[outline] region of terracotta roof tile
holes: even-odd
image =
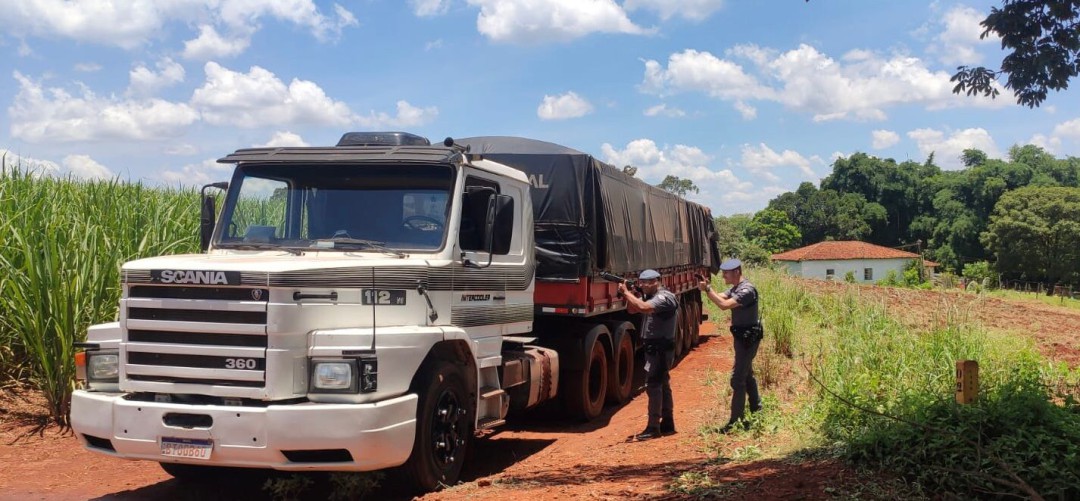
[[[815,244],[772,255],[770,259],[780,261],[803,261],[826,260],[911,258],[918,258],[918,254],[900,250],[859,241],[824,241]]]

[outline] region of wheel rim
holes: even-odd
[[[465,443],[465,434],[466,430],[463,421],[465,410],[461,405],[456,393],[446,389],[440,395],[434,410],[434,416],[432,430],[432,437],[433,457],[440,468],[444,470],[455,463],[458,458],[460,449]]]

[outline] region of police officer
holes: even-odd
[[[721,310],[732,310],[732,321],[730,329],[733,337],[735,359],[731,382],[733,392],[731,406],[731,416],[728,424],[720,430],[725,433],[730,432],[744,416],[745,405],[748,397],[751,413],[760,411],[762,405],[752,365],[763,335],[763,330],[760,322],[757,289],[742,275],[741,262],[737,259],[728,259],[719,266],[725,283],[731,286],[726,292],[716,293],[704,279],[697,285]]]
[[[675,338],[677,321],[678,301],[675,295],[660,284],[660,273],[649,268],[640,274],[637,282],[642,294],[640,298],[623,283],[619,283],[619,292],[624,295],[629,313],[643,313],[642,338],[645,353],[646,393],[648,397],[648,421],[645,430],[633,437],[638,440],[647,440],[676,432],[673,419],[673,402],[669,372],[674,359]]]

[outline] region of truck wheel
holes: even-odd
[[[607,354],[604,344],[600,341],[599,336],[586,336],[586,350],[583,371],[571,371],[566,374],[565,385],[566,392],[564,401],[571,414],[586,421],[592,420],[601,414],[606,398],[608,371],[608,363]],[[606,327],[600,327],[606,332]]]
[[[450,362],[439,362],[432,371],[424,389],[420,392],[417,412],[416,435],[412,453],[404,468],[406,475],[420,491],[427,492],[434,491],[457,483],[472,436],[472,412],[463,376]]]
[[[626,322],[617,326],[613,335],[614,357],[609,368],[607,391],[607,402],[615,404],[622,404],[629,400],[632,390],[635,357],[631,333],[633,328],[632,324]]]
[[[696,347],[700,342],[700,332],[701,310],[701,303],[697,302],[691,302],[691,312],[690,316],[691,320],[691,346]]]
[[[678,311],[676,322],[676,329],[674,353],[674,361],[673,368],[682,359],[686,352],[686,338],[688,333],[686,328],[687,322],[687,313],[685,304],[680,304]]]

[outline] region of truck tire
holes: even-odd
[[[452,363],[442,361],[435,364],[421,384],[417,413],[416,434],[411,455],[404,467],[404,473],[419,492],[431,492],[457,483],[472,438],[473,410],[463,375]]]
[[[688,334],[687,329],[687,313],[685,304],[680,304],[678,310],[676,321],[676,329],[674,353],[674,361],[673,368],[683,358],[686,353],[687,339]]]
[[[603,329],[603,334],[607,334],[607,328],[603,326],[597,326],[592,329],[585,339],[583,368],[579,371],[569,371],[563,381],[565,391],[564,402],[570,414],[585,421],[589,421],[599,416],[602,412],[605,403],[609,372],[608,365],[607,351],[599,335],[592,335],[599,329]]]
[[[700,342],[701,305],[701,302],[690,302],[691,310],[690,316],[691,322],[691,347],[696,347]]]
[[[615,326],[613,334],[613,358],[609,366],[607,393],[607,402],[619,405],[628,401],[632,392],[635,364],[635,357],[632,337],[633,325],[627,321]]]

